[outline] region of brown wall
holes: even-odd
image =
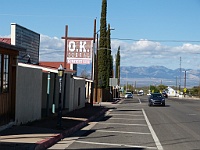
[[[7,45],[6,49],[3,44],[2,48],[0,44],[0,54],[5,55],[9,55],[10,60],[9,61],[9,89],[7,93],[1,93],[0,91],[0,126],[8,123],[15,120],[15,104],[16,86],[16,68],[18,51],[10,49],[9,50],[9,45]]]
[[[103,102],[112,101],[113,97],[112,99],[112,94],[111,94],[109,89],[102,89],[98,88],[97,93],[97,101],[95,98],[95,94],[96,94],[94,89],[93,101],[98,103]]]

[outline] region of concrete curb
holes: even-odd
[[[79,124],[74,127],[71,128],[67,130],[64,130],[62,133],[53,135],[50,137],[41,141],[36,142],[35,150],[44,150],[50,147],[62,139],[66,137],[71,135],[80,129],[87,125],[87,124],[95,119],[106,112],[107,111],[109,110],[106,108],[104,109],[98,113],[97,113],[85,121]]]
[[[5,125],[1,126],[0,127],[0,131],[2,131],[8,128],[11,128],[14,124],[15,126],[15,122],[11,122]]]
[[[119,99],[114,102],[111,104],[116,104],[120,103],[124,101],[124,99]]]
[[[112,104],[116,104],[122,100],[123,99],[119,99],[113,102],[112,103]]]

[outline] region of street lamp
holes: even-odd
[[[59,84],[59,100],[58,115],[58,127],[61,128],[62,124],[62,103],[61,99],[62,85],[62,78],[64,73],[64,69],[62,65],[61,63],[58,69]]]

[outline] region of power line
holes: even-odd
[[[69,18],[95,18],[91,16],[73,16],[59,15],[38,15],[24,14],[0,14],[0,16],[4,16],[19,17],[52,17],[50,18],[54,17]]]
[[[194,43],[200,43],[200,40],[158,40],[144,39],[138,39],[124,38],[110,38],[114,40],[130,41],[145,41],[160,42],[179,42],[183,43],[187,42]]]

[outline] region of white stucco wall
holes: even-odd
[[[17,124],[21,124],[29,122],[36,120],[41,119],[41,115],[42,95],[42,70],[40,69],[30,68],[18,66],[17,73],[16,93],[16,98],[15,123]]]
[[[86,102],[85,93],[86,95],[85,88],[85,81],[84,79],[82,80],[74,80],[74,99],[73,103],[74,109],[76,109],[84,107]],[[80,92],[79,94],[79,90],[80,88]],[[80,97],[80,101],[79,103],[79,99]]]
[[[59,82],[57,77],[55,82],[54,79],[54,75],[56,74],[51,74],[50,87],[49,101],[47,104],[47,73],[42,73],[42,69],[26,67],[27,66],[19,66],[17,70],[16,96],[15,122],[17,125],[22,124],[36,120],[38,120],[42,118],[42,110],[47,108],[48,106],[50,110],[52,109],[53,99],[53,94],[55,94],[55,106],[57,109],[58,105],[58,96]],[[65,109],[69,111],[73,111],[73,110],[81,108],[85,106],[86,98],[86,92],[85,83],[86,83],[85,79],[71,77],[71,74],[66,74],[66,78],[64,80],[63,78],[62,91],[62,101]],[[49,114],[53,113],[49,111]],[[55,92],[54,93],[54,88],[55,88]],[[79,91],[80,88],[80,93]],[[64,94],[65,91],[65,96]],[[80,99],[80,104],[79,102]],[[54,86],[55,83],[55,87]]]

